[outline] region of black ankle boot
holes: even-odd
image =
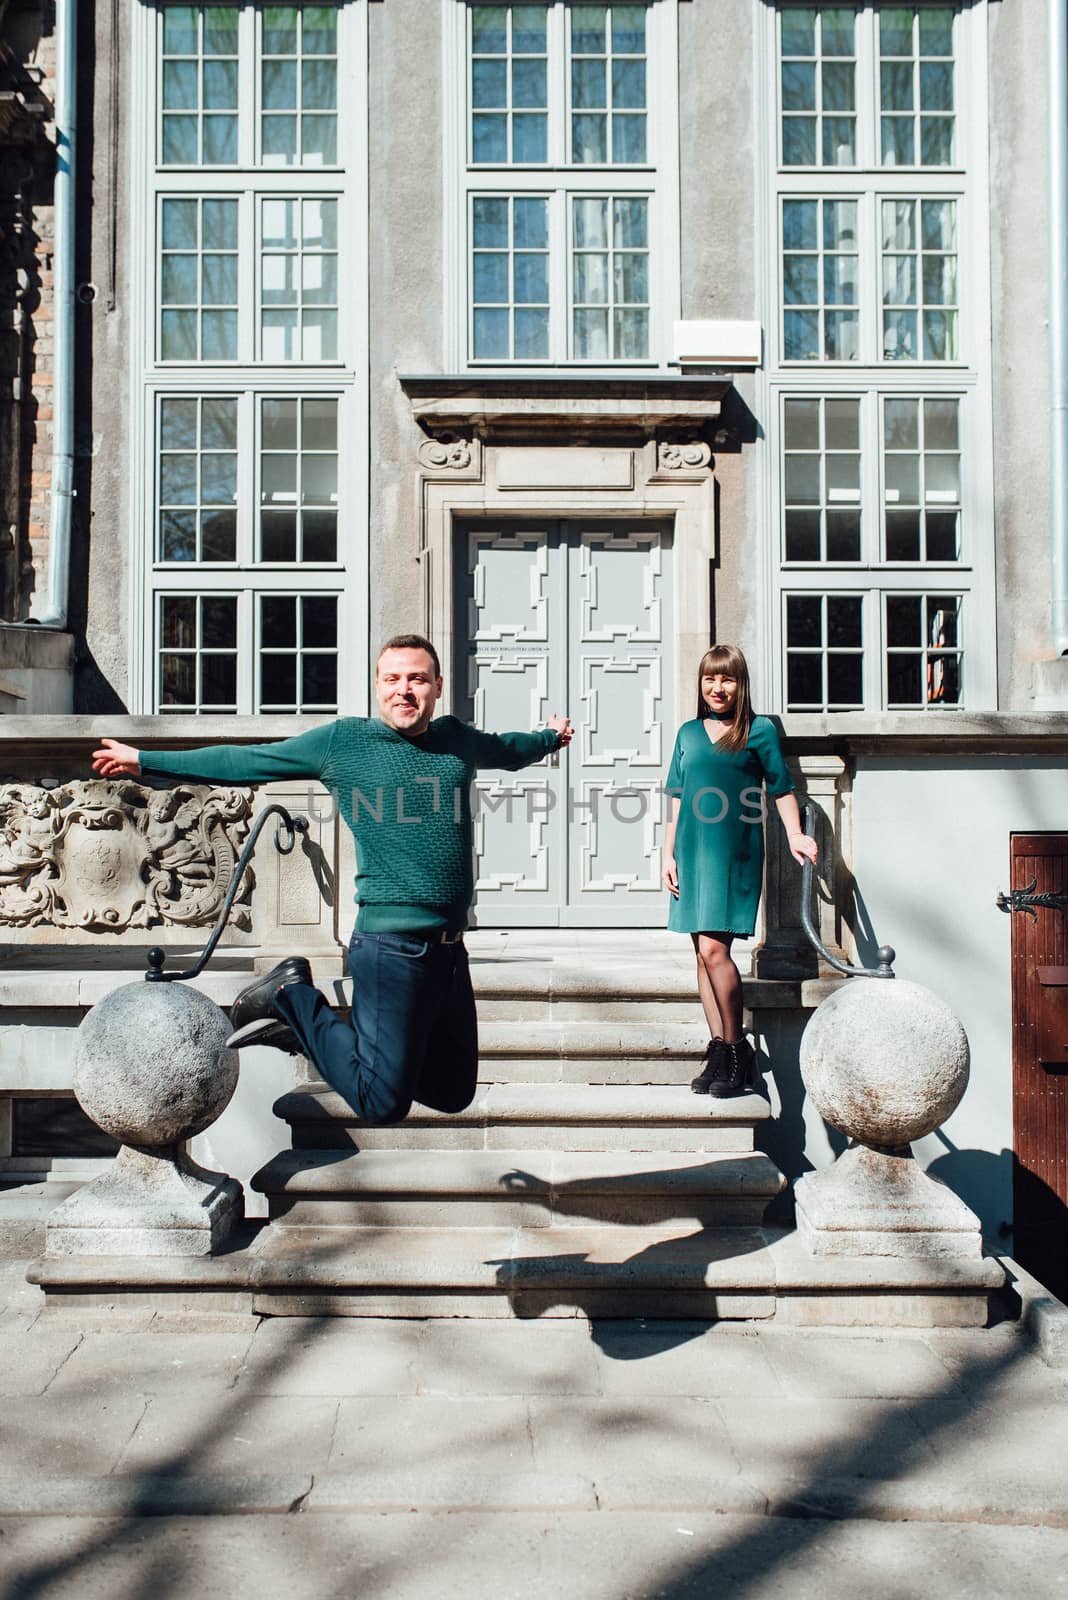
[[[705,1053],[703,1069],[700,1074],[691,1081],[691,1090],[698,1094],[719,1093],[712,1085],[725,1082],[728,1064],[727,1047],[719,1035],[710,1040]]]
[[[723,1048],[726,1066],[723,1076],[709,1091],[716,1098],[736,1097],[745,1094],[748,1090],[750,1079],[756,1061],[752,1047],[744,1037],[737,1041],[724,1042]]]

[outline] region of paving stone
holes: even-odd
[[[718,1325],[709,1326],[696,1322],[594,1322],[592,1332],[600,1377],[606,1396],[666,1394],[705,1397],[724,1395],[764,1395],[780,1393],[781,1385],[766,1355],[762,1338]]]
[[[817,1479],[822,1475],[892,1477],[919,1470],[933,1459],[924,1437],[913,1417],[923,1408],[899,1402],[864,1399],[800,1399],[784,1398],[721,1399],[714,1402],[723,1418],[743,1475],[758,1483],[771,1477],[789,1475]]]
[[[527,1471],[535,1466],[528,1425],[528,1402],[521,1398],[466,1396],[458,1398],[430,1397],[341,1401],[328,1466],[330,1472],[343,1470],[361,1473],[397,1470],[400,1465],[416,1473],[444,1467],[453,1472]]]
[[[417,1471],[360,1473],[332,1473],[319,1476],[304,1509],[308,1511],[362,1510],[366,1512],[449,1510],[511,1511],[528,1509],[594,1510],[598,1502],[591,1479],[577,1475],[523,1472],[479,1472],[468,1469],[443,1468]]]
[[[81,1335],[75,1329],[39,1329],[31,1335],[26,1332],[10,1331],[0,1328],[0,1396],[41,1395],[79,1343]]]
[[[632,1482],[666,1467],[674,1475],[694,1480],[737,1476],[738,1464],[726,1428],[712,1400],[632,1397],[598,1400],[540,1398],[531,1400],[531,1425],[536,1463],[544,1470],[591,1473],[598,1483]]]
[[[858,1523],[697,1513],[576,1510],[553,1518],[541,1511],[484,1515],[462,1511],[393,1516],[359,1514],[147,1518],[116,1525],[114,1518],[4,1518],[0,1528],[12,1594],[59,1600],[114,1600],[115,1596],[216,1593],[242,1600],[283,1594],[290,1600],[359,1595],[362,1600],[535,1600],[558,1595],[573,1600],[709,1600],[709,1595],[759,1600],[908,1600],[922,1593],[955,1600],[1007,1593],[1048,1600],[1064,1594],[1063,1572],[1068,1568],[1068,1532],[1057,1529]]]
[[[185,1390],[198,1396],[220,1395],[232,1387],[240,1371],[256,1328],[250,1319],[234,1334],[148,1334],[142,1337],[121,1333],[88,1333],[53,1382],[56,1390],[90,1393],[109,1388],[152,1394]]]
[[[542,1393],[601,1394],[601,1382],[597,1358],[585,1320],[544,1322],[462,1320],[423,1323],[415,1366],[420,1394],[526,1395]]]
[[[236,1384],[239,1392],[278,1395],[413,1395],[416,1391],[415,1359],[423,1325],[396,1320],[355,1318],[329,1319],[267,1318],[261,1323],[248,1349],[245,1365]]]
[[[104,1475],[112,1471],[143,1414],[147,1403],[144,1396],[130,1392],[97,1393],[91,1399],[75,1389],[59,1395],[5,1399],[0,1416],[3,1464],[9,1472],[14,1465],[24,1478]]]
[[[955,1382],[952,1374],[927,1345],[916,1339],[859,1340],[815,1332],[777,1333],[770,1330],[761,1336],[761,1346],[785,1394],[802,1398],[881,1398],[934,1396]]]
[[[300,1397],[266,1397],[249,1394],[218,1395],[203,1404],[191,1403],[189,1394],[152,1397],[124,1452],[118,1468],[123,1474],[140,1471],[173,1472],[179,1469],[188,1475],[217,1474],[255,1475],[278,1465],[297,1473],[321,1471],[326,1467],[338,1409],[337,1400]]]
[[[147,1473],[96,1478],[28,1479],[21,1477],[0,1477],[0,1515],[142,1517],[164,1515],[222,1515],[255,1512],[287,1512],[296,1508],[311,1490],[313,1480],[311,1474],[269,1474],[244,1477],[229,1475],[208,1475],[191,1478]]]

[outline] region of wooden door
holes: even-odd
[[[661,522],[554,522],[471,526],[460,532],[456,578],[457,661],[467,663],[457,707],[459,714],[489,729],[525,729],[539,725],[553,710],[570,712],[577,725],[576,738],[554,765],[538,764],[515,775],[487,774],[474,784],[477,926],[663,926],[667,906],[660,879],[664,771],[672,740],[671,528]]]
[[[1011,888],[1019,894],[1032,888],[1034,896],[1063,896],[1063,903],[1012,910],[1013,1108],[1014,1132],[1014,1249],[1018,1260],[1061,1298],[1068,1298],[1068,833],[1013,834],[1011,842]]]

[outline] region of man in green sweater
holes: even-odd
[[[570,719],[553,714],[545,729],[529,733],[488,734],[451,716],[433,718],[443,688],[438,656],[431,642],[417,635],[398,635],[385,644],[376,665],[377,718],[346,718],[289,739],[262,745],[222,745],[178,752],[142,752],[107,738],[93,756],[94,770],[105,778],[127,773],[168,773],[226,783],[248,783],[300,777],[318,779],[330,789],[355,838],[358,914],[348,956],[353,985],[351,1026],[335,1017],[303,957],[290,957],[240,993],[232,1009],[232,1048],[258,1043],[306,1054],[360,1117],[373,1125],[402,1121],[415,1101],[446,1113],[464,1110],[475,1094],[478,1054],[475,1004],[462,937],[473,892],[471,781],[479,767],[518,771],[571,742]]]

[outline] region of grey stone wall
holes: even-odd
[[[130,274],[139,264],[143,241],[132,237],[130,215],[132,139],[128,93],[131,65],[129,13],[98,4],[91,8],[94,54],[91,97],[83,123],[82,160],[90,168],[79,196],[92,195],[91,232],[85,269],[97,293],[90,306],[80,311],[83,366],[77,421],[79,491],[72,532],[71,623],[81,636],[75,685],[75,708],[86,713],[125,710],[128,706],[130,539],[144,534],[131,519],[136,489],[130,431]]]
[[[1033,663],[1051,653],[1049,596],[1048,295],[1047,254],[1046,27],[1044,6],[993,3],[989,7],[991,233],[995,511],[1000,705],[1007,709],[1026,709],[1031,696]]]

